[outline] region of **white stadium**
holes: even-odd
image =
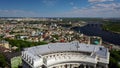
[[[23,68],[108,68],[109,61],[109,57],[110,53],[109,53],[108,49],[103,46],[99,45],[91,45],[80,43],[76,41],[72,41],[74,42],[66,43],[52,43],[44,45],[36,46],[28,48],[25,48],[23,52],[22,50],[22,56]]]

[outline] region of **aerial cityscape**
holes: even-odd
[[[1,0],[0,3],[0,68],[120,68],[120,0]]]

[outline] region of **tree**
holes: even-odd
[[[39,45],[48,44],[45,42],[32,42],[21,40],[15,40],[17,39],[13,40],[9,39],[4,39],[10,43],[11,46],[12,44],[12,48],[14,46],[18,47],[17,51],[21,51],[23,48],[35,46]]]
[[[7,65],[4,57],[0,52],[0,67],[5,67]]]
[[[120,62],[120,51],[110,51],[110,59],[109,68],[120,68],[120,66],[118,62]]]

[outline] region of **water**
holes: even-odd
[[[101,24],[90,24],[92,23],[88,24],[85,26],[81,27],[77,27],[71,28],[74,30],[82,33],[89,36],[97,36],[102,37],[103,41],[117,45],[120,45],[120,34],[109,32],[111,31],[107,31],[103,30],[101,26],[103,25]]]

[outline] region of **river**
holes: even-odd
[[[102,28],[102,24],[94,24],[90,23],[82,27],[73,27],[72,29],[79,32],[89,36],[97,36],[102,37],[103,41],[117,45],[119,45],[120,47],[120,34],[115,33],[108,31],[103,30]]]

